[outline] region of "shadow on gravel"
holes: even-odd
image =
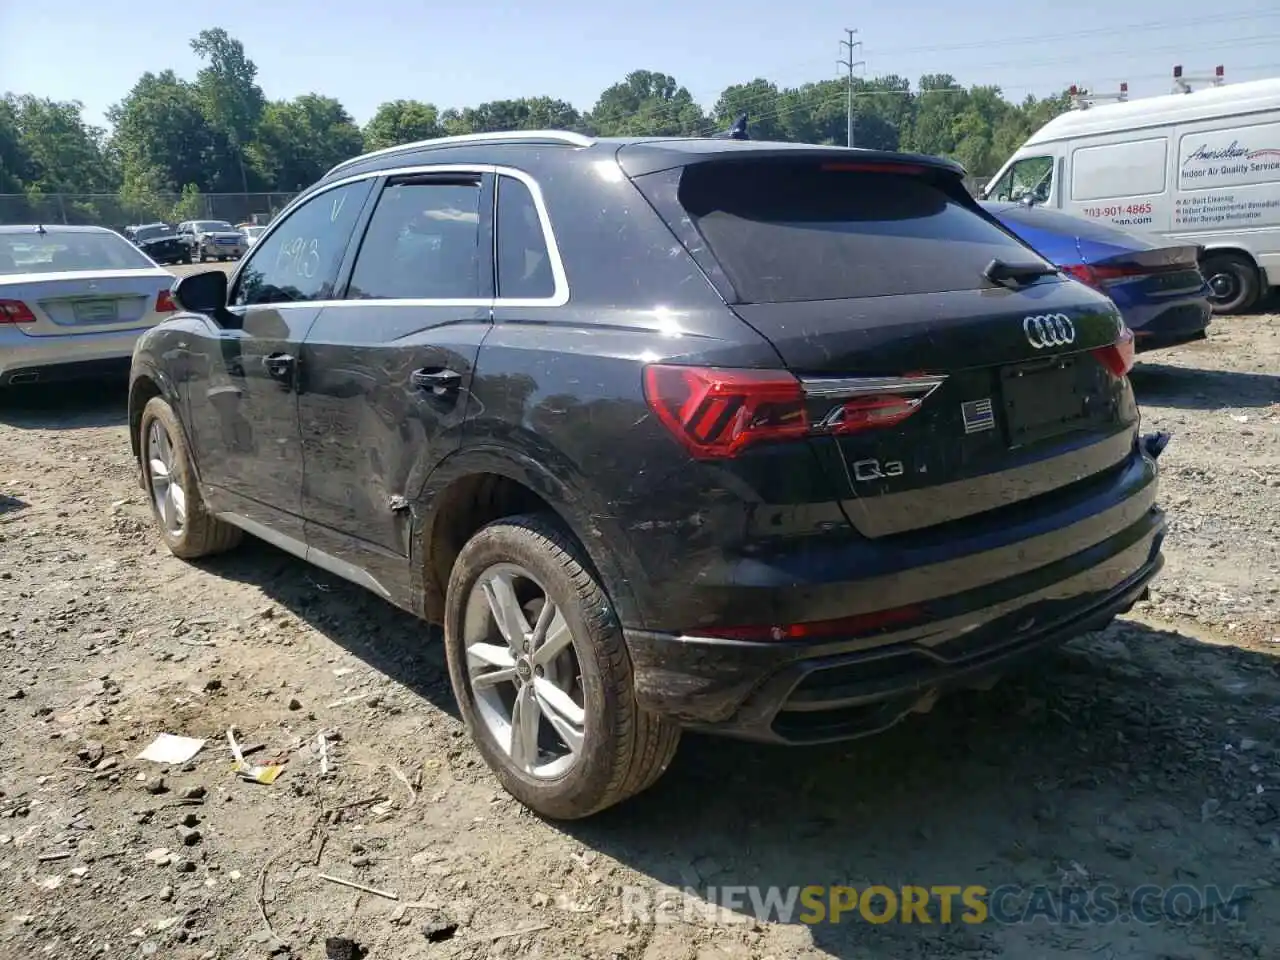
[[[364,590],[256,539],[247,536],[241,548],[200,562],[203,567],[216,576],[258,586],[266,596],[372,667],[401,684],[456,719],[460,716],[451,688],[440,630]]]
[[[1274,858],[1280,855],[1280,812],[1271,792],[1256,791],[1279,754],[1270,744],[1280,713],[1280,658],[1124,621],[1048,656],[1037,670],[1007,679],[990,692],[957,694],[884,734],[852,743],[785,749],[689,734],[667,774],[649,792],[587,821],[548,825],[650,879],[652,890],[623,893],[623,903],[654,914],[658,886],[693,889],[694,923],[702,923],[728,887],[778,888],[778,897],[805,886],[966,886],[1035,888],[1108,883],[1127,891],[1144,884],[1216,886],[1225,893],[1273,873]],[[436,708],[458,717],[437,631],[373,596],[255,540],[204,565],[213,574],[254,584],[274,601]],[[1134,925],[999,925],[868,923],[853,912],[840,924],[820,923],[797,935],[837,957],[991,955],[1084,950],[1090,956],[1127,936]],[[1280,908],[1265,899],[1248,905],[1249,933],[1228,925],[1161,920],[1142,930],[1143,955],[1184,956],[1189,928],[1210,939],[1280,936]],[[727,912],[750,928],[751,894],[743,892],[745,908]],[[805,905],[797,902],[788,923],[798,925]]]
[[[1139,403],[1173,407],[1192,410],[1213,410],[1225,408],[1264,408],[1280,402],[1280,376],[1275,375],[1201,369],[1192,367],[1182,367],[1144,361],[1134,368],[1130,376]]]
[[[8,513],[15,513],[30,506],[28,503],[18,498],[3,494],[0,494],[0,515]]]
[[[42,386],[36,385],[0,390],[0,424],[25,429],[57,430],[124,425],[127,421],[127,377]]]

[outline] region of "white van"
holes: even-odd
[[[1280,285],[1280,79],[1269,79],[1074,110],[1055,118],[1030,137],[984,189],[984,199],[1021,200],[1104,221],[1129,230],[1204,246],[1202,270],[1211,287],[1216,313],[1233,313],[1249,309],[1272,285]]]

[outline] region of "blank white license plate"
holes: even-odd
[[[118,320],[118,306],[116,300],[83,300],[74,302],[73,307],[74,315],[77,321],[89,323],[112,322]]]

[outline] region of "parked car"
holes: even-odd
[[[1023,203],[996,203],[985,201],[981,205],[1007,227],[1068,274],[1110,297],[1119,307],[1127,325],[1134,333],[1138,352],[1204,339],[1212,314],[1209,289],[1198,267],[1202,248],[1193,244],[1166,244],[1102,223]]]
[[[451,682],[479,752],[513,796],[548,817],[583,817],[647,788],[664,772],[685,726],[777,743],[816,743],[873,733],[931,705],[940,691],[981,682],[1049,645],[1103,625],[1137,601],[1161,566],[1165,519],[1155,500],[1160,437],[1138,438],[1131,337],[1111,300],[1063,275],[990,219],[964,190],[958,165],[923,156],[727,139],[598,139],[552,131],[438,139],[375,152],[338,165],[280,215],[232,275],[211,270],[176,281],[180,314],[143,337],[135,351],[129,401],[130,436],[161,536],[175,555],[192,558],[231,548],[248,531],[443,627]]]
[[[98,226],[0,226],[0,387],[91,377],[114,371],[122,374],[127,370],[137,335],[176,309],[168,293],[173,277],[117,233]]]
[[[1280,169],[1275,161],[1280,144],[1280,77],[1071,110],[1049,121],[1013,154],[984,190],[984,199],[1006,201],[1032,196],[1038,204],[1147,235],[1161,245],[1193,244],[1205,247],[1203,267],[1216,313],[1245,313],[1273,286],[1280,285]]]
[[[192,263],[192,249],[171,225],[161,222],[142,225],[128,226],[123,235],[157,263]]]
[[[243,233],[226,221],[212,220],[197,220],[184,222],[178,225],[178,232],[186,237],[194,259],[203,262],[209,259],[225,260],[241,258],[250,245]]]
[[[261,225],[255,225],[251,224],[242,227],[241,229],[247,240],[248,245],[252,246],[267,228]]]

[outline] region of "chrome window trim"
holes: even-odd
[[[495,142],[522,143],[548,141],[586,148],[595,145],[595,139],[584,135],[567,131],[547,130],[531,130],[527,131],[502,131],[456,135],[412,142],[379,149],[350,158],[337,164],[326,173],[325,177],[363,161],[398,153],[465,145],[469,143],[491,143]]]
[[[362,172],[333,182],[296,198],[278,216],[253,246],[260,247],[297,208],[331,190],[369,179],[401,176],[460,173],[482,175],[508,176],[520,181],[529,189],[540,221],[554,279],[554,293],[548,298],[458,298],[342,299],[297,301],[268,304],[274,309],[293,307],[345,307],[357,305],[460,307],[558,307],[569,303],[570,290],[559,247],[551,223],[544,196],[536,179],[524,171],[498,164],[421,164]],[[243,260],[229,281],[229,289],[233,289],[244,266],[252,260],[252,255]],[[233,305],[243,310],[246,305]]]

